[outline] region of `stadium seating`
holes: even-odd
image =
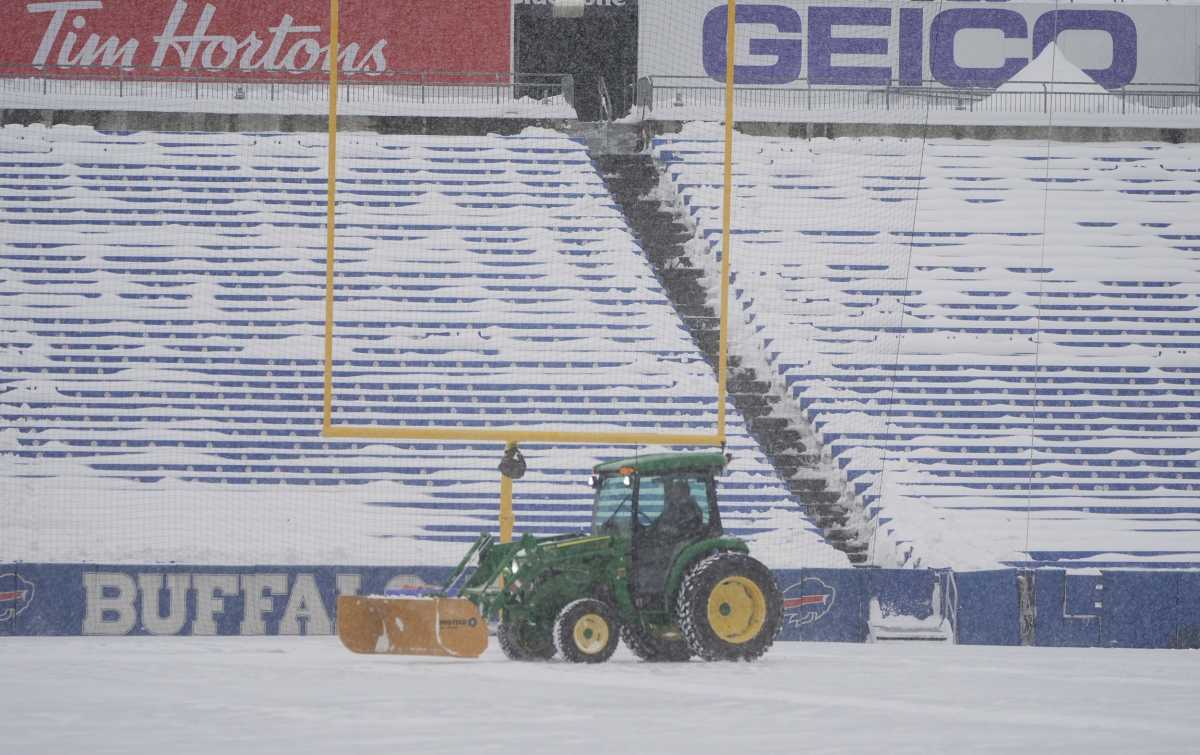
[[[477,532],[495,527],[499,450],[495,445],[330,439],[321,436],[326,214],[325,137],[311,134],[111,133],[80,127],[7,127],[0,131],[0,318],[5,359],[0,364],[0,471],[17,489],[4,545],[8,559],[238,563],[251,551],[266,563],[452,563]],[[716,381],[658,284],[581,144],[553,132],[533,130],[514,137],[425,137],[346,134],[339,140],[334,421],[340,424],[707,432],[714,428]],[[847,564],[804,517],[733,412],[728,431],[733,464],[723,483],[727,529],[772,544],[765,558],[779,566]],[[629,447],[529,447],[530,474],[516,485],[518,531],[565,532],[590,526],[586,469],[599,460],[637,452]]]
[[[1195,567],[1200,561],[1200,276],[1200,217],[1195,211],[1200,154],[1194,145],[876,139],[802,140],[739,136],[734,140],[733,289],[742,317],[743,349],[759,351],[813,427],[878,526],[876,559],[914,565],[988,566],[1011,565]],[[652,149],[708,257],[719,257],[721,141],[711,125],[657,138]]]

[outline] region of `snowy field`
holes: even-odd
[[[194,753],[497,753],[867,753],[1173,753],[1196,752],[1200,739],[1195,703],[1200,697],[1200,653],[1185,652],[956,646],[781,643],[759,664],[648,665],[621,650],[611,663],[596,667],[508,662],[495,646],[479,661],[351,655],[331,637],[314,638],[114,639],[7,639],[0,643],[0,660],[8,676],[0,700],[9,724],[0,738],[2,752],[25,755],[76,752],[146,755]]]

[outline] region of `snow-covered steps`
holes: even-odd
[[[0,468],[14,494],[6,505],[6,556],[17,560],[190,561],[201,563],[452,563],[479,531],[496,527],[499,447],[484,444],[365,441],[322,437],[326,149],[324,137],[310,134],[104,133],[80,127],[7,128],[0,131]],[[339,139],[333,421],[342,424],[706,433],[716,424],[716,379],[674,313],[581,144],[551,131],[531,130],[514,137],[431,137],[343,134]],[[729,450],[735,459],[721,487],[727,529],[758,542],[772,566],[845,565],[793,503],[734,411],[730,413]],[[564,532],[589,526],[588,468],[597,461],[638,452],[628,447],[552,447],[525,446],[531,472],[516,484],[517,531]]]
[[[790,140],[737,136],[734,159],[733,289],[742,337],[765,358],[881,527],[872,544],[878,562],[979,567],[996,565],[1200,565],[1200,367],[1200,225],[1193,209],[1200,186],[1200,152],[1194,145],[870,139]],[[696,253],[719,255],[722,144],[714,126],[690,126],[680,135],[659,137],[652,147],[681,206],[696,226]]]
[[[870,611],[867,642],[930,642],[953,643],[955,638],[953,628],[945,617],[936,614],[925,618],[919,618],[901,615],[889,616],[883,615],[877,602],[873,600],[869,607]]]

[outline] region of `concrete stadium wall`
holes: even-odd
[[[1119,141],[1180,143],[1200,142],[1200,129],[1122,127],[953,125],[937,125],[799,122],[793,123],[738,122],[737,130],[745,135],[802,138],[829,138],[875,136],[906,138],[954,138],[983,140],[1014,139],[1094,142]],[[326,117],[313,115],[250,114],[30,109],[0,109],[0,124],[85,125],[101,130],[119,131],[128,130],[234,132],[326,132]],[[340,130],[396,134],[431,134],[454,135],[515,134],[530,126],[570,131],[581,127],[568,121],[512,118],[488,118],[373,116],[340,116]],[[684,124],[680,121],[662,120],[631,124],[608,124],[600,129],[638,137],[626,141],[632,144],[658,134],[679,132]]]
[[[1200,647],[1200,572],[1154,571],[1101,571],[1087,572],[998,570],[966,572],[858,569],[796,569],[775,572],[785,598],[785,620],[780,640],[862,642],[870,638],[873,607],[876,617],[914,623],[952,612],[959,644],[1164,648]],[[379,594],[390,588],[437,585],[449,571],[444,567],[99,565],[85,564],[0,564],[0,636],[329,634],[334,630],[336,594]]]
[[[328,117],[316,115],[134,111],[112,110],[0,109],[0,124],[83,125],[106,131],[142,130],[157,131],[257,132],[327,132]],[[517,133],[529,126],[561,129],[563,121],[514,118],[483,118],[416,116],[338,116],[339,130],[397,134],[481,135],[492,133],[508,135]]]
[[[1071,142],[1110,142],[1121,141],[1144,142],[1189,143],[1200,141],[1200,129],[1121,127],[986,125],[944,125],[804,122],[788,123],[736,122],[739,133],[755,136],[806,138],[884,137],[907,138],[944,138],[986,140],[1049,140]],[[679,132],[685,123],[678,121],[656,121],[650,124],[656,134]]]

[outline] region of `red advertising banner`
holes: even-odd
[[[329,67],[329,0],[52,0],[37,2],[20,1],[7,4],[4,23],[0,28],[0,63],[6,70],[69,67],[85,74],[118,68],[193,74],[227,75],[245,78],[288,75],[298,78],[322,78]],[[510,72],[512,0],[340,0],[338,69],[345,74],[377,74],[388,71]]]

